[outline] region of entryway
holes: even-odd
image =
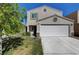
[[[29,28],[30,32],[33,32],[33,36],[36,36],[37,26],[36,25],[32,25],[32,27],[30,24]]]

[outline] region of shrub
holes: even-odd
[[[17,47],[22,45],[24,43],[21,41],[25,40],[20,37],[8,37],[6,38],[2,38],[2,54],[4,54],[8,51],[13,48],[17,48]]]

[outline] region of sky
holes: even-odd
[[[53,8],[55,8],[63,11],[63,15],[65,16],[73,12],[78,10],[79,8],[79,3],[20,3],[19,6],[20,8],[24,7],[28,10],[27,11],[40,6],[45,5],[49,6]]]

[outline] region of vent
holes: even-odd
[[[44,9],[44,13],[45,12],[48,10]]]
[[[53,22],[57,22],[57,18],[55,18],[54,17]]]

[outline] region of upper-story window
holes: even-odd
[[[35,20],[38,18],[38,14],[36,13],[32,13],[31,16],[32,19]]]

